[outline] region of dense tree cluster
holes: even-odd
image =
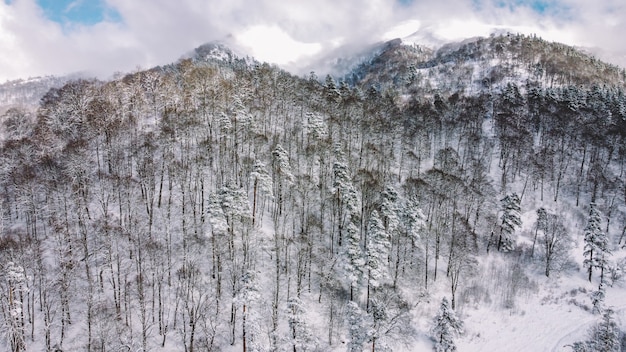
[[[345,341],[351,350],[390,350],[413,341],[412,312],[435,281],[445,280],[452,301],[443,300],[435,332],[438,351],[454,350],[453,337],[461,324],[452,320],[454,309],[467,303],[470,288],[465,286],[489,251],[520,268],[519,260],[538,264],[548,277],[568,258],[572,235],[563,227],[563,220],[551,212],[539,210],[532,252],[517,244],[522,213],[530,211],[526,198],[557,205],[574,198],[573,213],[590,213],[584,204],[593,204],[585,234],[590,279],[594,268],[606,269],[607,240],[624,219],[626,151],[626,96],[615,86],[583,86],[503,83],[468,94],[463,88],[453,92],[435,87],[379,89],[363,84],[299,78],[271,66],[232,58],[228,60],[188,59],[169,66],[138,72],[107,82],[79,80],[48,92],[35,113],[13,108],[2,116],[3,139],[0,152],[0,308],[4,347],[17,352],[33,348],[95,351],[154,350],[159,346],[188,351],[221,350],[232,344],[247,350],[331,350]],[[606,220],[598,218],[596,209],[602,209]],[[533,256],[537,242],[541,256]]]

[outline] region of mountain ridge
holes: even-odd
[[[448,78],[459,79],[449,71],[451,66],[458,71],[476,70],[477,66],[482,67],[483,72],[470,72],[469,84],[478,87],[486,81],[490,84],[498,83],[505,77],[515,75],[525,76],[517,80],[522,83],[542,80],[551,86],[568,84],[589,85],[609,85],[623,88],[626,84],[626,71],[618,66],[601,61],[583,49],[543,40],[534,35],[528,36],[506,32],[488,37],[475,37],[455,42],[448,42],[434,48],[418,44],[410,40],[398,38],[369,45],[348,56],[327,56],[310,67],[324,67],[326,71],[314,72],[321,77],[328,75],[353,85],[372,86],[382,89],[394,86],[403,89],[419,89],[421,85],[452,86]],[[88,77],[83,73],[60,76],[51,76],[14,80],[0,84],[0,106],[18,105],[22,104],[34,106],[49,88],[58,88],[70,80]],[[180,56],[178,61],[186,59],[205,61],[213,60],[231,63],[235,60],[243,60],[244,64],[253,65],[261,63],[254,58],[243,54],[243,50],[234,50],[227,40],[207,42]],[[526,65],[525,72],[516,72],[511,65]],[[421,81],[421,78],[434,75],[439,82],[434,84],[432,80]],[[506,83],[496,85],[501,89]],[[420,78],[419,83],[414,80]]]
[[[449,43],[435,50],[425,50],[413,44],[406,45],[396,42],[371,60],[360,64],[345,77],[352,83],[362,80],[366,86],[377,85],[400,86],[402,90],[418,89],[425,85],[435,86],[450,91],[454,90],[455,80],[465,79],[464,89],[475,90],[486,84],[502,89],[512,79],[522,86],[539,84],[552,87],[570,85],[605,85],[624,88],[626,84],[626,72],[623,68],[603,62],[591,55],[573,47],[558,43],[545,41],[535,36],[527,36],[509,33],[505,35],[474,38],[455,43]]]

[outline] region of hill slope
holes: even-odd
[[[299,78],[270,65],[239,58],[218,47],[207,46],[177,63],[131,74],[110,81],[78,80],[51,90],[43,97],[34,117],[26,119],[19,108],[3,115],[0,157],[0,295],[3,348],[19,351],[61,349],[76,351],[134,350],[167,351],[218,350],[416,350],[432,348],[439,340],[431,329],[444,296],[465,324],[464,336],[445,336],[464,350],[559,350],[559,344],[580,341],[595,318],[590,293],[606,286],[604,303],[623,315],[624,230],[626,223],[626,102],[621,71],[564,48],[531,38],[505,36],[474,40],[434,52],[394,41],[353,72],[351,84]],[[571,61],[587,68],[571,71],[559,63]],[[542,55],[525,55],[526,43],[531,43]],[[540,63],[547,73],[531,75],[533,63]]]

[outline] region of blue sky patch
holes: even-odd
[[[559,17],[565,14],[569,8],[567,5],[558,0],[483,0],[471,0],[472,6],[474,9],[479,11],[490,8],[493,6],[500,8],[505,8],[514,12],[521,7],[526,7],[541,15],[549,15],[553,16],[555,15]]]
[[[560,1],[540,0],[512,0],[505,1],[501,0],[496,3],[500,7],[508,7],[513,10],[518,7],[524,6],[529,7],[539,14],[551,14],[556,11],[563,9],[563,4],[560,3]]]
[[[121,22],[121,16],[116,10],[107,5],[104,0],[36,0],[37,4],[42,8],[47,18],[55,22],[65,25],[79,24],[86,25],[93,25],[104,21],[113,22]]]

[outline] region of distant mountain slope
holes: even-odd
[[[58,88],[62,86],[70,80],[78,77],[70,76],[64,76],[62,77],[52,76],[23,79],[10,81],[0,84],[0,112],[12,106],[18,105],[33,106],[38,105],[40,100],[50,88]]]
[[[521,86],[528,84],[541,85],[549,87],[568,85],[591,85],[624,87],[626,80],[626,72],[621,68],[601,61],[577,48],[558,43],[549,42],[533,36],[507,34],[485,38],[474,38],[458,43],[447,44],[435,51],[413,44],[404,44],[398,39],[388,42],[384,50],[370,59],[359,64],[346,76],[346,80],[354,84],[386,88],[394,86],[406,91],[436,88],[444,91],[472,90],[503,88],[507,83],[514,82]]]

